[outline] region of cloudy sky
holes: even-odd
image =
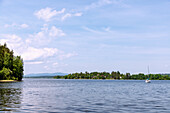
[[[0,0],[0,43],[2,44],[6,42],[8,47],[14,50],[15,55],[21,55],[24,61],[25,74],[33,73],[54,72],[63,72],[68,73],[84,71],[119,71],[123,73],[127,72],[134,73],[138,73],[140,72],[147,73],[147,66],[149,65],[151,73],[159,73],[170,72],[170,4],[170,0]]]

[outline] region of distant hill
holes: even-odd
[[[58,72],[56,73],[36,73],[28,74],[24,75],[24,78],[53,78],[53,77],[58,75],[59,76],[64,76],[68,74],[66,73],[62,73]]]

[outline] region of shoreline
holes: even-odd
[[[59,79],[68,80],[138,80],[145,81],[147,79],[68,79],[60,78]],[[156,80],[157,79],[150,79],[152,82],[152,80]],[[53,78],[53,79],[57,79],[59,78]],[[157,80],[157,81],[158,81],[159,80]]]
[[[0,80],[0,83],[8,83],[19,82],[17,80]]]

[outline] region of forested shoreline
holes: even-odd
[[[23,77],[23,70],[24,72],[23,65],[23,59],[19,56],[14,56],[14,54],[13,50],[10,50],[7,46],[6,44],[2,45],[0,43],[0,80],[14,80],[21,81]]]
[[[116,72],[112,71],[111,73],[107,72],[89,72],[91,73],[87,72],[83,73],[83,72],[78,73],[74,73],[63,76],[56,76],[53,78],[60,79],[110,79],[125,80],[144,80],[149,78],[151,80],[170,80],[170,76],[168,75],[154,74],[150,74],[146,75],[142,73],[137,74],[133,74],[131,75],[130,73],[122,74],[118,71]]]

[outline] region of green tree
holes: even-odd
[[[13,78],[11,77],[12,71],[11,70],[4,67],[3,68],[0,72],[0,79],[5,80],[9,80]]]
[[[10,50],[5,43],[4,45],[0,45],[0,79],[3,80],[20,80],[18,81],[22,80],[24,68],[23,70],[23,61],[20,56],[16,56],[12,55],[15,53],[12,51],[10,51]]]
[[[16,79],[17,77],[17,80],[21,81],[23,77],[23,70],[24,72],[23,65],[23,61],[20,56],[16,56],[18,57],[14,57],[13,60],[13,75]]]

